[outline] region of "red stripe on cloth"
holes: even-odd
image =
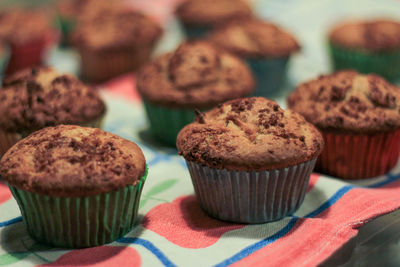
[[[357,229],[363,225],[368,221],[380,215],[388,213],[400,207],[399,189],[400,185],[400,181],[397,181],[378,189],[353,189],[346,194],[331,207],[314,218],[306,219],[299,219],[294,228],[285,236],[273,243],[259,250],[240,261],[235,264],[237,266],[256,266],[269,264],[267,266],[314,266],[323,262],[338,249],[358,233]]]
[[[133,74],[127,74],[112,80],[102,85],[101,87],[105,87],[106,91],[134,102],[140,101],[140,96],[137,91],[136,88],[136,82],[135,78]]]
[[[0,181],[0,204],[5,202],[11,199],[12,195],[7,185]]]

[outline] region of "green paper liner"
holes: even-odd
[[[40,242],[53,246],[71,248],[79,248],[97,246],[109,243],[121,237],[127,233],[134,227],[137,217],[141,193],[147,176],[148,170],[146,165],[146,171],[136,186],[129,185],[119,190],[92,196],[82,197],[60,197],[48,196],[25,191],[9,185],[11,191],[18,204],[21,211],[24,223],[31,237]]]
[[[211,31],[212,27],[211,26],[203,25],[202,26],[196,25],[191,25],[183,23],[182,22],[182,26],[185,34],[188,39],[193,39],[204,38],[207,34],[207,33]]]
[[[70,37],[75,27],[76,23],[76,19],[72,17],[66,16],[65,16],[58,14],[56,17],[56,23],[59,28],[60,28],[61,36],[61,45],[65,47],[66,46],[70,45]]]
[[[183,127],[190,123],[194,121],[195,117],[195,112],[191,109],[177,109],[165,107],[154,105],[145,100],[143,102],[147,115],[150,125],[150,131],[153,136],[158,140],[163,143],[170,146],[176,146],[176,139],[179,132]]]
[[[396,51],[380,52],[369,52],[361,50],[351,49],[347,49],[343,47],[329,43],[329,49],[332,61],[333,67],[335,70],[352,69],[358,70],[359,72],[364,74],[373,73],[380,75],[388,80],[392,82],[399,81],[400,77],[400,50]]]

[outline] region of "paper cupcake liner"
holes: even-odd
[[[2,46],[3,50],[0,53],[0,80],[1,84],[5,75],[5,73],[10,57],[10,50],[8,46],[4,44]]]
[[[207,26],[197,26],[189,25],[182,23],[182,26],[185,34],[188,39],[196,39],[205,37],[207,34],[211,29],[211,27]]]
[[[110,192],[92,196],[82,197],[56,197],[43,195],[25,191],[10,185],[10,189],[20,208],[24,222],[30,235],[39,242],[48,244],[52,246],[74,248],[88,247],[97,246],[111,242],[121,237],[130,231],[134,227],[137,217],[139,203],[141,194],[147,175],[147,167],[146,172],[136,186],[129,185],[117,191]]]
[[[317,162],[316,167],[316,171],[328,174],[337,177],[345,179],[358,179],[375,177],[386,173],[395,166],[399,158],[400,146],[400,130],[391,132],[373,135],[357,135],[332,133],[321,131],[325,141],[324,149]]]
[[[176,139],[179,132],[183,127],[195,120],[195,114],[194,110],[188,109],[176,109],[154,105],[145,100],[143,102],[147,115],[150,125],[150,131],[153,136],[158,140],[163,143],[170,146],[176,146]]]
[[[348,49],[335,45],[330,44],[329,48],[332,60],[332,63],[335,70],[349,69],[353,69],[357,70],[361,73],[366,73],[364,74],[373,73],[378,74],[392,82],[400,80],[400,51],[384,52],[378,52],[370,53],[358,50],[354,50]]]
[[[88,81],[96,83],[103,82],[123,74],[136,70],[149,60],[153,47],[152,43],[147,46],[139,47],[133,47],[128,49],[124,48],[104,51],[97,51],[84,48],[78,49],[81,57],[81,72],[83,77]]]
[[[76,23],[75,19],[71,17],[65,16],[58,14],[56,18],[57,22],[56,20],[57,25],[60,29],[61,35],[61,46],[65,47],[71,44],[70,41],[70,37],[75,27]]]
[[[247,59],[247,62],[251,69],[256,79],[256,83],[257,83],[255,92],[252,94],[255,96],[269,97],[278,93],[279,93],[283,86],[285,80],[286,74],[286,68],[289,58],[285,57],[286,58],[279,58],[257,59]]]
[[[303,163],[285,168],[262,171],[232,171],[224,169],[216,169],[192,162],[186,161],[189,169],[197,198],[200,205],[206,213],[218,219],[239,223],[263,223],[278,220],[295,212],[303,201],[308,185],[309,178],[317,159],[314,159]]]

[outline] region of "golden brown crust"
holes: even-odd
[[[84,84],[74,76],[60,74],[51,68],[47,67],[37,67],[39,68],[28,69],[18,72],[4,80],[4,86],[0,91],[0,125],[0,129],[10,132],[20,132],[31,131],[60,124],[74,124],[87,123],[98,119],[105,114],[106,108],[98,92],[94,89]]]
[[[369,51],[385,51],[397,49],[400,49],[400,23],[395,21],[386,20],[382,19],[383,20],[359,21],[348,22],[334,28],[329,35],[330,41],[334,44],[349,48],[361,49]]]
[[[228,51],[242,57],[283,57],[288,56],[292,53],[299,51],[300,47],[295,38],[281,28],[269,22],[254,18],[247,19],[234,20],[217,27],[210,35],[209,40]]]
[[[250,94],[254,87],[254,81],[251,73],[247,66],[239,59],[229,54],[219,51],[209,43],[202,41],[190,41],[180,45],[176,51],[163,55],[143,68],[139,73],[137,83],[137,88],[145,99],[151,102],[174,107],[189,108],[207,108],[230,99],[246,96]]]
[[[186,24],[193,25],[214,25],[231,19],[238,18],[250,17],[252,15],[252,11],[249,5],[245,1],[241,0],[187,0],[181,4],[177,7],[176,12],[177,16]]]
[[[73,42],[80,47],[82,46],[97,50],[106,49],[123,49],[128,47],[145,46],[151,45],[157,41],[163,32],[161,26],[152,19],[135,10],[119,5],[115,5],[108,8],[97,8],[81,16],[73,36]]]
[[[333,74],[321,76],[314,80],[309,81],[299,85],[294,92],[292,92],[288,98],[288,104],[291,109],[301,114],[309,121],[321,129],[333,131],[340,131],[356,133],[374,133],[386,131],[391,131],[400,127],[400,89],[377,75],[362,75],[354,71],[341,71]]]
[[[187,160],[199,163],[215,168],[234,170],[264,170],[282,168],[298,164],[315,158],[321,153],[323,146],[323,138],[316,128],[309,123],[300,115],[289,110],[283,110],[273,101],[259,97],[252,98],[245,98],[229,101],[210,111],[197,117],[195,122],[182,129],[177,138],[177,146],[180,154]]]
[[[49,18],[42,12],[34,10],[22,9],[11,9],[9,10],[0,12],[0,39],[12,43],[21,43],[28,42],[32,40],[41,39],[45,36],[51,31],[51,27]]]
[[[136,185],[145,171],[145,159],[142,152],[138,146],[132,142],[110,133],[105,132],[100,129],[61,125],[56,127],[49,127],[36,132],[14,145],[2,158],[0,164],[0,171],[2,178],[12,185],[24,190],[41,194],[63,197],[73,197],[93,195],[116,190],[127,185]]]

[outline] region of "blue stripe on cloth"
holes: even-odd
[[[150,242],[150,241],[139,238],[126,238],[124,237],[119,239],[118,238],[117,242],[124,243],[141,245],[142,246],[151,252],[154,256],[158,258],[163,265],[169,267],[175,267],[176,265],[169,260],[157,247]]]
[[[9,220],[8,221],[0,222],[0,228],[10,225],[15,223],[23,221],[22,220],[22,216],[20,216]]]

